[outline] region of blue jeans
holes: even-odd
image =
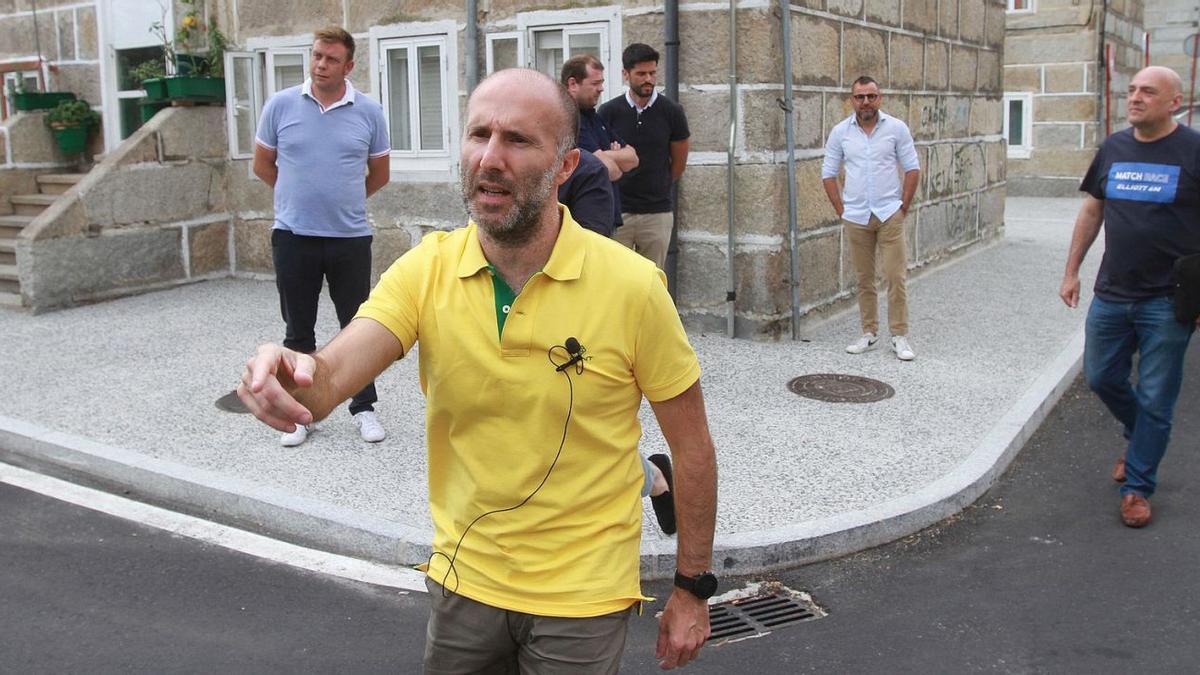
[[[1085,377],[1090,387],[1124,427],[1128,445],[1126,451],[1126,481],[1121,490],[1122,494],[1135,493],[1148,497],[1155,491],[1157,469],[1168,445],[1175,404],[1181,387],[1184,357],[1194,326],[1175,321],[1172,299],[1163,297],[1131,302],[1113,302],[1094,297],[1087,316],[1084,364]],[[1137,385],[1131,387],[1132,356],[1136,351],[1139,355]]]

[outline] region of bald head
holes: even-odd
[[[494,89],[504,92],[523,92],[537,96],[550,103],[550,107],[557,112],[555,134],[559,156],[576,147],[579,121],[578,107],[575,101],[560,83],[540,72],[532,69],[512,68],[498,71],[485,78],[472,93],[468,101],[468,112],[472,102],[482,93],[487,93]]]
[[[1140,70],[1131,80],[1126,101],[1127,120],[1134,129],[1136,138],[1143,141],[1157,140],[1173,131],[1176,125],[1173,115],[1179,108],[1182,103],[1182,80],[1174,70],[1159,66],[1152,66]]]
[[[1182,79],[1175,71],[1169,68],[1161,66],[1150,66],[1141,70],[1135,75],[1134,80],[1143,79],[1148,79],[1155,82],[1159,88],[1169,95],[1182,94]]]

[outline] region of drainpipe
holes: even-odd
[[[729,96],[730,102],[727,165],[727,250],[729,282],[726,295],[727,313],[727,337],[733,338],[735,333],[735,314],[737,279],[735,266],[734,229],[735,189],[734,172],[738,101],[737,102],[736,39],[736,0],[730,0],[729,43]]]
[[[478,14],[478,0],[466,0],[466,22],[464,40],[464,46],[466,54],[465,75],[467,93],[468,97],[479,82],[479,48],[477,18]]]
[[[679,102],[679,79],[678,56],[680,42],[678,28],[678,0],[666,0],[664,7],[664,27],[665,91],[667,98]],[[667,256],[665,262],[668,286],[673,298],[677,291],[677,271],[678,263],[677,210],[678,188],[677,182],[672,182],[670,190],[670,199],[672,214],[672,225]]]
[[[793,340],[799,339],[800,289],[799,259],[797,249],[797,211],[795,149],[793,110],[793,76],[791,52],[790,21],[790,0],[781,0],[782,30],[782,43],[784,62],[784,97],[778,102],[785,113],[785,123],[787,159],[788,223],[788,238],[790,262],[791,292],[791,332]]]

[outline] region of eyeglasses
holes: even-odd
[[[862,102],[866,101],[873,102],[880,98],[880,94],[858,94],[852,95],[852,99]]]

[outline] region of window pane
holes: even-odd
[[[569,54],[568,58],[583,54],[590,54],[601,59],[600,38],[600,34],[598,33],[582,33],[570,35],[568,39],[569,45]]]
[[[393,150],[412,150],[411,127],[409,100],[408,48],[387,50],[388,99],[389,131]]]
[[[233,90],[234,108],[233,113],[236,129],[235,147],[238,154],[252,154],[256,122],[255,118],[252,92],[254,57],[232,57],[233,72],[226,75],[232,79],[231,85]]]
[[[543,31],[534,33],[535,57],[535,68],[541,72],[551,77],[557,81],[560,75],[563,62],[563,35],[561,30]]]
[[[278,91],[301,84],[305,81],[303,54],[289,54],[274,54],[274,90]]]
[[[141,83],[131,76],[131,70],[141,64],[148,61],[156,61],[165,63],[162,46],[116,50],[118,90],[129,91],[141,89]]]
[[[518,67],[518,40],[515,38],[504,38],[490,41],[492,52],[492,72],[508,68]]]
[[[420,128],[420,145],[422,150],[443,150],[442,97],[442,87],[440,46],[423,46],[418,48],[418,93]]]
[[[1022,100],[1013,99],[1008,101],[1008,135],[1009,145],[1021,146],[1025,144],[1023,137],[1023,121],[1024,105]]]

